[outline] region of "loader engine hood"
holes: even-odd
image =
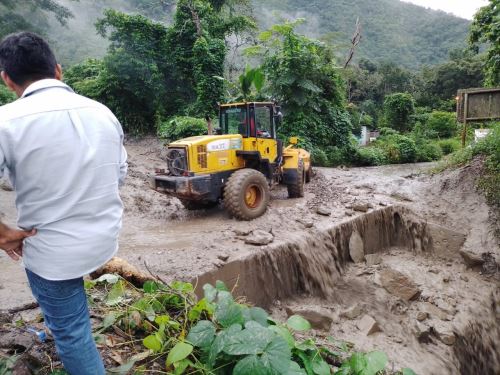
[[[167,158],[168,168],[171,174],[175,176],[183,176],[195,174],[214,173],[212,172],[235,167],[235,152],[242,149],[243,137],[238,134],[229,134],[227,135],[219,135],[197,136],[186,138],[170,143],[168,146]]]

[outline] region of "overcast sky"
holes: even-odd
[[[403,0],[401,1],[409,2],[429,8],[442,10],[449,13],[452,13],[462,18],[471,19],[478,8],[487,4],[489,2],[486,0]]]

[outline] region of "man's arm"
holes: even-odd
[[[17,261],[21,256],[22,258],[23,240],[26,238],[32,236],[36,234],[36,230],[25,231],[11,228],[6,225],[0,221],[0,249],[4,250],[12,259]]]
[[[121,150],[120,163],[119,168],[120,166],[119,175],[119,186],[123,186],[127,173],[128,168],[127,157],[127,153],[125,148],[122,143]]]

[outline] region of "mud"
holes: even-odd
[[[491,292],[498,288],[499,241],[493,234],[498,226],[483,197],[475,192],[475,181],[480,172],[479,164],[433,176],[428,173],[433,164],[418,164],[370,168],[316,169],[316,176],[306,189],[305,199],[287,199],[286,188],[273,188],[271,206],[264,216],[251,222],[239,222],[227,216],[222,206],[198,212],[187,212],[177,199],[158,194],[149,188],[149,180],[155,167],[164,167],[164,153],[161,143],[152,138],[139,141],[129,140],[126,145],[129,155],[129,176],[121,194],[125,208],[124,224],[120,240],[119,256],[145,272],[150,271],[168,281],[175,279],[194,281],[199,288],[206,281],[222,278],[233,284],[250,301],[269,308],[277,315],[285,315],[288,306],[321,307],[331,312],[333,324],[329,332],[317,333],[354,342],[360,350],[384,349],[396,366],[408,366],[422,374],[488,373],[490,369],[498,370],[491,348],[498,348],[498,318],[498,311],[492,313]],[[15,307],[32,301],[21,265],[14,263],[0,252],[0,309]],[[402,272],[420,286],[420,296],[414,301],[399,301],[378,284],[378,274],[387,268]],[[424,302],[454,313],[451,320],[423,321],[424,329],[428,330],[428,340],[420,342],[414,333],[415,319]],[[356,321],[341,317],[341,312],[358,302],[379,324],[383,331],[367,336],[360,333]],[[489,276],[480,274],[481,269],[468,269],[458,254],[459,248],[477,255],[489,254]],[[0,217],[9,223],[15,222],[14,193],[0,187]],[[273,233],[274,242],[266,246],[245,245],[246,234],[257,229]],[[362,248],[364,254],[380,253],[382,263],[371,266],[352,262],[351,248]],[[438,335],[443,326],[455,336],[455,345],[446,345]],[[330,216],[318,215],[318,207],[330,211]],[[480,371],[478,365],[487,360],[492,364]],[[356,211],[362,205],[368,213]]]

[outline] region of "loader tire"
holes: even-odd
[[[228,179],[224,189],[224,204],[228,212],[234,217],[241,220],[252,220],[262,215],[266,212],[270,195],[268,182],[264,175],[260,172],[253,169],[246,168],[234,172]]]
[[[179,199],[184,207],[188,210],[192,211],[193,210],[199,210],[212,208],[216,206],[218,202],[203,202],[184,199]]]
[[[305,178],[304,163],[302,159],[300,159],[298,164],[297,171],[297,179],[293,184],[289,184],[287,185],[288,193],[288,197],[291,198],[299,198],[304,196],[304,186]]]
[[[312,177],[313,173],[312,165],[311,164],[309,168],[306,172],[305,177],[305,182],[308,183],[310,182]]]

